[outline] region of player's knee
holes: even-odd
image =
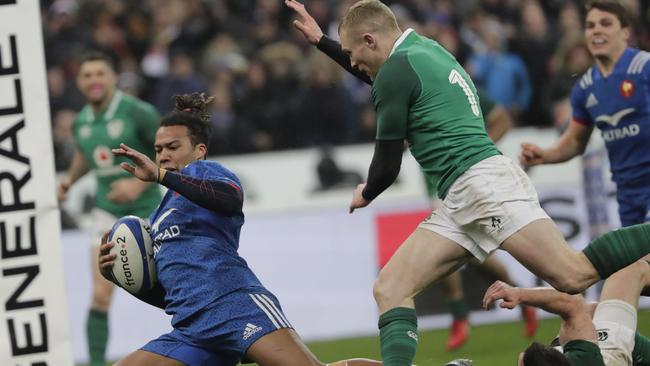
[[[391,290],[390,282],[381,277],[377,278],[373,286],[373,295],[377,304],[381,308],[388,303],[392,303],[396,301],[394,298],[397,292]]]
[[[101,311],[106,312],[110,306],[111,300],[111,296],[112,295],[101,292],[94,291],[93,294],[91,304],[91,308],[97,310]]]

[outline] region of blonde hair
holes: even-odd
[[[400,32],[395,16],[388,6],[377,0],[362,0],[353,4],[345,13],[339,25],[339,33],[344,31],[348,32],[352,29],[371,33],[375,32],[386,33],[391,33]]]

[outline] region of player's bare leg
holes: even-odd
[[[585,254],[574,250],[568,245],[556,225],[549,219],[540,219],[530,223],[504,241],[500,247],[509,253],[529,270],[550,284],[555,288],[561,291],[574,294],[582,291],[599,280],[600,276]]]
[[[414,308],[414,297],[426,287],[442,279],[459,268],[471,258],[471,254],[455,242],[429,230],[418,227],[398,249],[393,256],[380,272],[373,288],[375,299],[379,307],[379,312],[384,313],[389,310],[400,306]]]
[[[117,362],[112,366],[185,366],[185,364],[173,359],[162,356],[155,353],[150,352],[142,350],[138,350],[133,352]]]
[[[645,260],[641,260],[615,273],[607,279],[603,287],[600,298],[600,302],[612,299],[622,300],[638,309],[639,295],[645,288],[650,287],[650,263]],[[645,257],[650,260],[650,256]]]
[[[246,353],[247,357],[261,366],[307,366],[311,365],[324,366],[305,345],[297,334],[293,329],[283,328],[272,332],[262,337],[251,345]]]
[[[446,351],[452,351],[462,346],[468,338],[469,332],[469,322],[467,317],[468,313],[466,304],[464,302],[464,294],[462,286],[462,276],[460,271],[455,271],[440,281],[448,299],[453,319],[446,345]]]
[[[414,357],[417,345],[417,319],[414,308],[414,297],[427,286],[440,280],[456,270],[471,258],[471,254],[455,242],[429,230],[418,227],[398,249],[393,256],[380,272],[373,289],[375,299],[379,308],[380,316],[379,322],[382,360],[385,364],[410,364]]]

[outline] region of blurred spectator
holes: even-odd
[[[499,22],[492,18],[485,18],[481,28],[481,37],[488,50],[485,54],[473,56],[469,61],[469,71],[475,82],[483,87],[489,96],[499,103],[505,106],[513,116],[515,120],[528,108],[532,94],[531,84],[526,67],[519,56],[506,51],[505,29]]]
[[[164,111],[170,111],[172,94],[217,88],[220,98],[215,127],[229,141],[215,142],[211,151],[218,154],[264,151],[309,146],[313,144],[370,141],[374,138],[373,115],[366,110],[370,88],[349,75],[328,75],[327,66],[307,78],[299,78],[299,68],[311,67],[310,49],[301,36],[297,38],[287,11],[281,0],[41,0],[51,111],[54,120],[59,111],[79,108],[80,98],[73,86],[77,68],[76,54],[93,46],[102,48],[114,56],[119,72],[119,84],[125,91],[154,103]],[[567,53],[569,35],[582,34],[582,1],[572,0],[384,0],[398,16],[402,28],[411,27],[440,43],[474,74],[476,84],[484,85],[490,95],[515,113],[521,112],[517,125],[551,126],[553,101],[560,100],[570,76],[584,61],[579,47]],[[305,4],[325,32],[334,39],[338,39],[338,22],[342,14],[355,0],[305,0]],[[636,17],[631,44],[644,48],[650,47],[650,0],[622,0]],[[320,99],[333,108],[316,103],[319,113],[305,114],[306,104]],[[557,59],[566,57],[572,60],[560,68]],[[326,120],[335,129],[323,129]]]
[[[170,62],[170,73],[159,80],[153,93],[151,99],[152,103],[162,114],[166,114],[172,111],[174,105],[173,100],[174,95],[189,94],[193,92],[207,92],[208,88],[204,79],[196,72],[192,58],[182,50],[173,52]]]
[[[555,37],[549,26],[542,8],[537,0],[526,0],[522,5],[520,12],[521,29],[519,30],[511,43],[511,51],[521,57],[530,78],[532,93],[530,104],[528,108],[524,105],[519,105],[525,110],[521,118],[529,124],[536,125],[544,125],[550,118],[550,114],[544,104],[544,100],[546,85],[550,75],[549,64]]]
[[[306,86],[300,104],[300,127],[299,145],[304,146],[338,145],[353,141],[355,129],[353,122],[353,107],[346,89],[341,84],[341,68],[321,52],[313,49],[306,62],[305,77]]]
[[[550,81],[546,99],[546,105],[549,105],[552,113],[553,125],[558,128],[568,123],[571,118],[571,106],[569,100],[569,96],[572,88],[578,78],[588,69],[592,62],[592,58],[585,42],[584,36],[580,33],[568,34],[562,39],[558,48],[553,56],[551,65],[554,70],[554,76]]]

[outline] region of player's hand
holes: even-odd
[[[303,4],[296,0],[285,0],[285,5],[292,9],[300,18],[293,21],[294,27],[298,29],[310,44],[315,45],[319,42],[323,35],[323,33],[320,27],[315,20],[306,10]]]
[[[123,178],[115,181],[111,183],[110,190],[106,197],[110,201],[116,203],[129,203],[135,201],[141,194],[144,188],[143,184],[148,184],[143,182],[136,178]]]
[[[520,303],[520,289],[516,287],[513,287],[501,281],[496,281],[489,287],[484,296],[483,301],[483,307],[488,310],[496,300],[502,300],[500,307],[503,308],[512,309]]]
[[[123,156],[129,158],[133,163],[133,165],[125,162],[120,164],[120,167],[139,179],[148,182],[156,181],[158,177],[158,167],[150,158],[138,151],[129,147],[122,143],[119,148],[111,150],[114,156]]]
[[[116,258],[116,254],[110,254],[109,251],[114,245],[113,243],[108,241],[109,232],[108,231],[103,234],[101,244],[99,250],[99,255],[98,260],[99,270],[103,277],[112,282],[115,282],[112,274],[112,268],[114,264]]]
[[[351,201],[349,209],[349,213],[353,213],[354,209],[361,208],[367,206],[370,202],[363,197],[362,193],[366,185],[367,184],[359,184],[356,188],[353,193],[352,201]]]
[[[59,202],[61,202],[65,200],[67,196],[67,193],[71,185],[72,185],[70,180],[66,175],[66,177],[62,179],[57,188],[57,198]]]
[[[526,167],[529,167],[545,163],[544,162],[545,153],[543,149],[538,146],[534,144],[528,143],[521,143],[521,150],[519,158],[522,165]]]

